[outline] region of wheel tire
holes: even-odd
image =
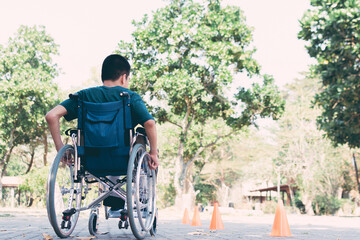
[[[155,236],[157,231],[157,223],[158,215],[158,211],[156,208],[156,212],[152,227],[151,226],[150,232],[151,236]]]
[[[95,236],[97,234],[98,230],[98,215],[94,212],[93,212],[90,214],[88,226],[89,232],[91,235]]]
[[[106,221],[109,217],[108,208],[107,206],[106,206],[104,206],[105,216]]]
[[[146,161],[145,157],[149,157],[149,153],[146,153],[145,147],[141,144],[136,144],[133,149],[130,155],[129,163],[127,173],[127,207],[130,226],[132,231],[134,235],[137,239],[143,239],[147,233],[152,227],[155,216],[154,217],[156,206],[156,189],[155,191],[156,183],[156,175],[154,170],[150,170]],[[141,184],[147,184],[146,187],[142,186],[144,192],[140,192],[139,182],[141,182],[140,178],[140,174],[143,170],[144,172],[142,177],[147,179]],[[147,206],[143,209],[139,209],[140,204]],[[143,215],[146,219],[144,224]],[[138,164],[140,161],[140,165]]]
[[[62,228],[62,212],[67,209],[68,205],[71,208],[80,208],[82,199],[81,200],[82,186],[82,180],[76,183],[74,181],[73,174],[73,166],[69,166],[65,164],[60,166],[62,156],[67,156],[71,155],[74,160],[74,149],[72,145],[66,145],[60,149],[55,158],[53,162],[49,173],[47,185],[47,201],[46,201],[48,217],[51,224],[56,234],[61,238],[65,238],[69,236],[73,231],[76,225],[79,215],[79,211],[73,214],[70,219],[71,225],[69,229]],[[74,195],[70,198],[71,191]],[[67,202],[71,198],[71,203]]]

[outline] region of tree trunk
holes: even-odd
[[[358,170],[357,166],[355,153],[353,153],[353,163],[355,171],[357,184],[358,188],[358,192],[360,193],[360,186],[359,179]]]
[[[29,173],[32,167],[34,161],[35,151],[36,148],[34,147],[33,149],[31,146],[31,153],[30,164],[29,162],[28,167],[25,173],[25,174]]]
[[[6,152],[5,152],[0,163],[0,199],[4,198],[3,197],[2,192],[2,185],[1,180],[4,175],[6,171],[7,165],[10,159],[11,154],[14,148],[14,146],[13,146]]]
[[[182,207],[182,201],[183,187],[183,183],[180,178],[181,173],[183,169],[182,169],[184,164],[183,163],[182,155],[183,153],[183,144],[181,141],[178,148],[178,152],[177,157],[175,162],[175,166],[174,185],[176,194],[175,201],[175,205],[176,207],[181,209]]]
[[[5,175],[7,166],[10,160],[11,154],[14,148],[14,147],[13,145],[5,155],[3,159],[3,161],[2,165],[0,165],[1,166],[1,170],[0,177],[1,178]]]
[[[307,196],[309,195],[305,193],[304,195],[303,202],[305,206],[305,210],[306,214],[311,216],[315,215],[315,214],[312,207],[312,200],[310,196]]]
[[[175,169],[174,184],[176,192],[175,203],[175,207],[179,210],[183,211],[186,208],[191,209],[195,206],[195,202],[196,196],[199,192],[195,192],[192,182],[192,175],[190,169],[192,164],[189,165],[183,162],[182,154],[178,154],[175,165]],[[182,143],[180,143],[179,152],[183,151],[182,147]]]
[[[340,186],[337,191],[336,195],[337,199],[341,200],[342,198],[343,188]]]
[[[223,182],[222,181],[220,186],[216,186],[217,190],[217,199],[219,203],[219,205],[224,207],[228,207],[229,200],[229,187]]]
[[[186,208],[191,209],[193,208],[195,201],[196,194],[193,187],[192,183],[191,174],[189,174],[189,170],[186,164],[185,163],[179,164],[180,162],[179,160],[177,165],[176,163],[176,170],[174,182],[176,193],[175,203],[175,207],[180,210],[182,210]],[[177,166],[180,165],[180,167]]]
[[[289,189],[291,202],[291,206],[292,206],[296,208],[295,200],[295,196],[294,192],[291,188],[289,184]]]
[[[176,193],[175,203],[175,207],[179,210],[183,211],[185,208],[189,209],[193,209],[195,206],[196,195],[200,192],[199,191],[195,191],[192,182],[191,175],[192,174],[188,173],[185,178],[184,181],[184,185],[180,190],[180,191]]]
[[[2,189],[2,182],[0,177],[0,200],[4,199],[3,198]]]

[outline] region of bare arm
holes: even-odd
[[[61,138],[60,129],[60,124],[59,122],[61,117],[67,114],[67,110],[63,107],[64,106],[58,105],[47,113],[45,117],[48,124],[48,126],[54,142],[55,144],[56,150],[59,151],[64,145]]]
[[[152,160],[149,164],[151,169],[155,169],[157,168],[159,164],[158,160],[157,145],[157,138],[156,125],[154,120],[150,119],[144,123],[144,127],[148,138],[150,143],[150,151],[149,153]]]

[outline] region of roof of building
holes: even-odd
[[[251,190],[251,192],[257,192],[272,191],[277,191],[277,186],[273,186],[271,187],[263,188],[259,189]],[[280,191],[286,191],[290,188],[289,187],[293,190],[298,188],[295,186],[284,185],[280,185]]]
[[[18,187],[23,181],[24,180],[19,177],[15,176],[4,176],[1,180],[2,185],[3,189],[5,187]]]

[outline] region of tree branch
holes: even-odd
[[[169,120],[170,119],[166,119],[165,121],[170,123],[180,128],[182,128],[182,126],[174,122]]]
[[[232,134],[236,134],[239,130],[237,131],[232,131],[224,135],[219,136],[212,142],[204,146],[199,147],[198,149],[191,159],[185,163],[185,167],[187,168],[204,150],[217,144],[217,142],[221,139],[227,138],[228,137],[232,135]]]

